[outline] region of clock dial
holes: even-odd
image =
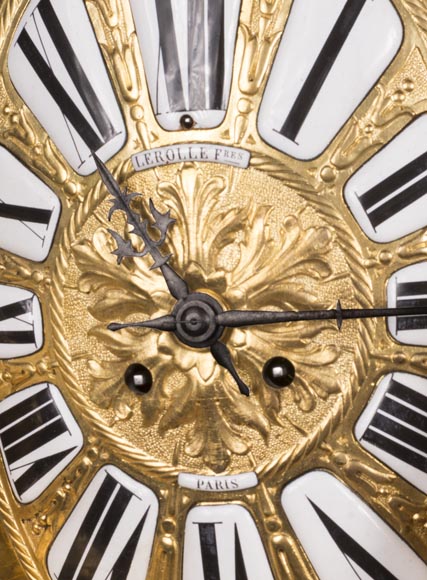
[[[123,578],[130,580],[145,579],[151,551],[157,518],[158,506],[157,499],[150,489],[129,477],[125,473],[113,466],[105,466],[97,474],[81,498],[50,549],[48,557],[48,567],[51,577],[60,580],[73,580],[77,578]]]
[[[122,147],[126,138],[126,131],[122,118],[84,3],[67,0],[34,0],[29,5],[21,21],[13,41],[8,60],[10,76],[15,88],[74,169],[83,176],[93,172],[95,168],[90,156],[91,151],[97,151],[104,159],[108,159]]]
[[[383,578],[389,580],[404,578],[410,569],[412,578],[421,580],[426,575],[427,567],[376,514],[339,481],[329,474],[320,471],[309,473],[291,483],[283,492],[282,501],[285,512],[306,550],[320,579],[336,580],[344,578],[352,579],[365,578]]]
[[[43,341],[43,324],[40,303],[36,295],[29,291],[22,288],[0,285],[0,358],[5,359],[26,356],[36,352],[42,347]]]
[[[364,447],[414,485],[427,494],[427,380],[419,376],[401,373],[394,373],[383,378],[355,427],[355,435]]]
[[[47,256],[51,246],[56,229],[61,209],[59,199],[48,187],[26,168],[4,148],[0,147],[0,165],[2,176],[0,199],[0,247],[13,253],[38,262],[43,261]]]
[[[208,506],[199,506],[191,509],[187,517],[184,542],[183,580],[214,580],[222,578],[250,579],[264,578],[268,580],[272,580],[272,575],[262,542],[253,520],[247,511],[239,505],[212,505]]]
[[[421,262],[402,269],[393,274],[388,284],[387,294],[388,296],[388,303],[390,306],[417,305],[425,304],[427,299],[427,262]],[[409,317],[390,318],[388,323],[390,332],[395,339],[402,343],[409,344],[427,345],[427,318],[424,316],[407,316]]]
[[[392,141],[351,178],[345,187],[345,196],[350,208],[360,225],[368,236],[377,242],[389,242],[406,235],[426,226],[427,189],[425,176],[427,157],[421,136],[427,128],[427,116],[423,115],[407,127]]]
[[[20,391],[8,397],[0,403],[0,442],[2,454],[15,495],[25,504],[35,500],[63,470],[77,454],[83,445],[83,438],[80,430],[57,387],[44,383]]]
[[[142,54],[152,105],[160,125],[169,130],[176,130],[182,128],[208,128],[218,126],[224,118],[229,98],[235,45],[240,5],[240,0],[209,0],[205,2],[194,0],[149,0],[145,2],[130,0]]]
[[[422,2],[407,0],[203,0],[3,0],[0,13],[0,233],[0,577],[37,580],[208,580],[376,578],[424,578],[426,574],[426,299],[425,138],[427,102],[427,11]],[[16,576],[15,553],[23,574]]]
[[[315,0],[294,1],[264,95],[258,119],[259,132],[266,142],[287,154],[300,159],[308,159],[318,156],[330,142],[373,86],[397,53],[402,39],[402,25],[392,3],[388,0],[338,0],[320,3]]]

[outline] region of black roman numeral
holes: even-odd
[[[26,492],[68,455],[74,451],[75,447],[64,449],[53,454],[25,464],[25,458],[34,452],[55,439],[68,430],[67,426],[51,395],[50,391],[47,387],[0,414],[0,438],[7,463],[17,491],[20,496]],[[22,474],[14,478],[14,473],[17,469]],[[22,467],[28,468],[22,473]]]
[[[244,561],[241,543],[236,523],[234,527],[235,551],[235,556],[236,576],[236,580],[248,580],[248,578]]]
[[[427,281],[418,281],[414,282],[397,283],[396,293],[397,297],[396,304],[397,307],[418,307],[427,306]],[[418,330],[427,329],[427,315],[421,315],[419,316],[397,317],[397,332],[409,330]]]
[[[197,60],[191,58],[189,63],[190,101],[189,106],[190,110],[215,109],[224,109],[225,37],[225,28],[224,0],[209,0],[207,6],[208,43],[206,48],[204,40],[200,46],[201,36],[205,34],[201,24],[204,18],[204,4],[198,0],[190,0],[189,7],[191,9],[189,21],[189,55],[197,55]],[[203,75],[198,74],[197,70],[203,70]],[[208,89],[206,101],[206,87]],[[207,57],[207,66],[204,58]]]
[[[173,16],[171,0],[156,0],[156,7],[157,11],[160,40],[160,49],[163,62],[164,76],[167,88],[168,97],[170,110],[174,112],[177,111],[183,111],[186,109],[181,71],[178,56],[177,38],[173,20]]]
[[[40,224],[48,227],[52,216],[53,210],[10,204],[6,203],[0,199],[0,218],[19,221],[41,240],[45,239],[37,233],[31,226],[31,224]]]
[[[363,435],[363,440],[368,442],[408,464],[427,474],[427,397],[396,381],[391,379],[389,386],[370,424]]]
[[[205,91],[203,90],[205,79],[205,56],[206,46],[204,28],[200,23],[204,23],[205,13],[205,7],[204,3],[197,0],[188,0],[188,48],[190,57],[188,66],[189,82],[189,96],[190,102],[189,109],[200,110],[205,108]]]
[[[219,557],[216,536],[216,526],[223,522],[210,522],[206,523],[196,522],[192,522],[199,527],[199,533],[204,580],[221,580],[219,568]],[[234,523],[234,534],[235,542],[234,546],[235,554],[235,580],[248,580],[241,544],[238,531],[238,527]]]
[[[344,555],[349,564],[353,569],[357,577],[360,577],[357,571],[354,567],[353,563],[363,570],[372,578],[376,580],[399,580],[348,534],[344,529],[339,526],[322,510],[309,498],[310,503],[321,521],[339,549]]]
[[[35,332],[34,325],[28,322],[30,329],[26,330],[0,330],[0,343],[7,344],[35,344]],[[32,312],[33,306],[33,298],[29,298],[24,300],[0,307],[0,322],[12,319],[23,321],[18,317]]]
[[[84,580],[93,578],[96,573],[102,558],[122,518],[125,511],[134,495],[111,476],[107,473],[94,498],[92,503],[83,520],[56,580],[69,580],[74,577],[79,568],[78,578]],[[126,580],[130,568],[136,552],[137,547],[149,509],[148,507],[115,563],[112,569],[107,576],[109,580]]]
[[[199,529],[199,533],[202,559],[204,576],[204,580],[220,580],[219,565],[218,553],[216,537],[216,531],[215,529],[216,523],[197,523]]]
[[[0,216],[1,218],[17,220],[23,223],[26,222],[31,222],[31,223],[48,225],[52,214],[52,210],[42,209],[35,208],[4,203],[1,199],[0,202]]]
[[[90,150],[96,151],[117,134],[103,106],[90,83],[65,32],[63,27],[53,8],[50,0],[41,0],[32,16],[37,27],[35,15],[40,17],[61,60],[76,89],[81,97],[90,116],[89,120],[79,109],[67,91],[58,79],[51,65],[42,36],[38,28],[39,41],[43,47],[43,55],[34,41],[25,26],[17,40],[18,45],[45,87],[60,109],[66,119],[79,135]]]
[[[360,196],[359,199],[374,229],[391,217],[417,201],[427,193],[427,175],[408,185],[409,183],[427,171],[427,153],[424,153]]]
[[[148,508],[144,514],[138,525],[125,546],[115,564],[112,570],[112,575],[110,580],[126,580],[130,570],[137,548],[139,540],[141,536],[148,513],[150,508]]]
[[[160,50],[162,59],[164,80],[166,85],[170,112],[176,112],[188,110],[224,109],[225,29],[224,0],[209,0],[207,4],[207,16],[205,12],[205,3],[198,0],[188,0],[188,106],[186,102],[181,66],[178,57],[178,46],[177,31],[174,25],[171,0],[156,0],[160,41]],[[158,78],[162,74],[159,69]]]
[[[316,99],[349,35],[361,12],[367,0],[347,0],[345,5],[306,79],[284,123],[279,131],[283,136],[295,142],[300,131]]]

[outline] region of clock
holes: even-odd
[[[427,10],[419,0],[5,0],[0,6],[0,528],[0,577],[24,580],[142,580],[376,579],[421,580],[427,577],[427,33]]]

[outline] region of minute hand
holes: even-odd
[[[339,301],[335,309],[296,311],[254,311],[232,310],[219,313],[216,317],[217,324],[226,327],[239,327],[301,321],[322,320],[336,320],[340,329],[344,319],[361,319],[400,316],[418,316],[422,315],[427,316],[427,306],[417,307],[382,308],[362,309],[342,309]]]

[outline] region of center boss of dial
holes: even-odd
[[[196,348],[204,348],[213,345],[221,336],[225,328],[217,324],[215,316],[223,311],[219,303],[211,296],[203,293],[192,293],[186,298],[177,303],[172,314],[176,317],[176,327],[175,334],[180,341],[189,346]]]

